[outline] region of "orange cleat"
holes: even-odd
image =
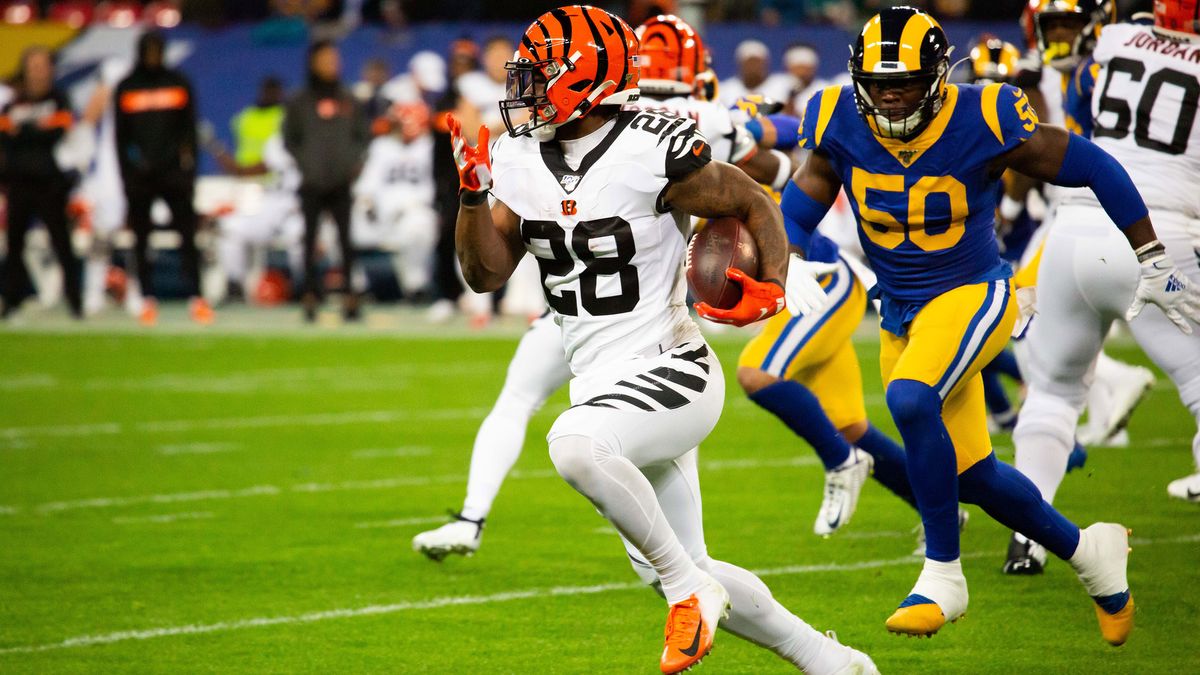
[[[191,317],[196,323],[203,325],[211,325],[215,320],[215,312],[207,302],[202,298],[197,297],[192,299],[189,304],[189,309]]]
[[[670,607],[665,630],[665,644],[660,663],[661,672],[668,674],[678,673],[689,669],[699,663],[712,649],[715,630],[720,619],[728,616],[729,606],[729,597],[727,592],[716,580],[709,577],[702,589],[685,600]]]
[[[144,299],[142,308],[139,317],[139,322],[142,326],[149,327],[153,327],[157,324],[158,314],[156,299]]]

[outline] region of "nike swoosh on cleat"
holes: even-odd
[[[685,655],[691,657],[696,655],[698,651],[701,639],[701,634],[703,627],[702,622],[697,628],[693,642],[687,649],[682,649],[681,652]]]
[[[1194,492],[1189,488],[1186,490],[1187,498],[1190,501],[1200,500],[1200,491]]]

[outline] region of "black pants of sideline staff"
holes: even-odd
[[[81,288],[81,265],[72,248],[71,235],[66,211],[70,186],[66,178],[40,181],[12,181],[6,190],[8,222],[7,229],[7,249],[2,292],[5,316],[16,310],[28,273],[24,261],[26,237],[36,218],[41,220],[47,228],[52,247],[62,268],[65,294],[72,314],[77,318],[82,317]]]
[[[197,216],[193,204],[195,177],[192,173],[176,172],[164,175],[148,175],[140,174],[122,176],[128,205],[127,223],[135,235],[134,260],[142,295],[147,298],[157,298],[153,285],[152,264],[149,259],[149,240],[154,227],[151,215],[151,209],[155,199],[162,198],[171,213],[172,226],[180,235],[181,268],[185,290],[189,297],[197,297],[199,293],[199,256],[195,241],[197,226]]]
[[[316,247],[322,215],[328,212],[336,227],[339,246],[341,251],[343,274],[346,286],[346,311],[348,315],[357,315],[357,300],[352,290],[352,274],[355,258],[355,254],[350,235],[350,220],[352,200],[350,185],[331,189],[315,189],[307,186],[300,189],[300,202],[305,225],[304,236],[304,300],[306,309],[314,307],[323,289],[316,268]]]

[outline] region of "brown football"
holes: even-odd
[[[708,221],[704,228],[691,239],[687,256],[687,279],[692,295],[696,300],[705,302],[714,308],[727,309],[734,307],[741,300],[741,286],[726,277],[726,270],[732,266],[757,279],[760,270],[757,247],[748,228],[736,218],[726,217]]]

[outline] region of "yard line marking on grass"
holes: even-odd
[[[404,518],[384,521],[372,521],[355,523],[353,528],[358,529],[392,528],[419,525],[423,525],[448,522],[448,516],[442,514],[441,516],[419,517]]]
[[[426,456],[432,454],[432,448],[425,446],[403,446],[398,448],[366,449],[354,451],[351,456],[360,459],[386,458],[405,457]]]
[[[0,506],[0,515],[10,515],[18,513],[20,509],[10,506]]]
[[[161,454],[171,456],[193,454],[213,454],[234,451],[241,447],[240,444],[225,442],[194,442],[196,443],[172,444],[162,445],[157,448],[157,452]]]
[[[312,623],[329,620],[383,615],[409,611],[558,597],[588,595],[617,591],[644,589],[646,585],[637,581],[579,586],[571,586],[511,591],[485,595],[447,596],[418,601],[411,601],[318,611],[289,616],[260,617],[222,622],[141,629],[71,637],[58,642],[0,647],[0,655],[35,653],[166,637],[203,634],[273,626]],[[786,566],[752,571],[759,576],[780,576],[837,572],[851,572],[897,566],[917,566],[922,559],[913,555],[897,558],[870,560],[847,563],[832,563]],[[1145,540],[1142,545],[1177,543],[1200,541],[1200,534],[1156,540]],[[965,554],[962,558],[979,558],[1001,555],[998,551],[979,551]]]
[[[434,476],[402,476],[389,478],[322,483],[315,482],[296,484],[290,486],[260,485],[237,489],[218,489],[121,497],[105,497],[47,502],[29,507],[37,512],[44,514],[75,510],[120,507],[148,504],[218,500],[258,496],[277,496],[288,492],[299,493],[319,493],[387,489],[402,487],[465,483],[468,478],[460,473]],[[732,470],[766,468],[802,467],[817,463],[813,457],[718,460],[699,463],[702,470]],[[519,480],[557,478],[557,472],[551,469],[513,470],[507,478]],[[0,508],[21,509],[18,505],[7,505]]]
[[[185,520],[195,520],[210,519],[214,517],[213,512],[184,512],[182,513],[166,514],[147,516],[115,517],[111,521],[117,524],[133,524],[150,523],[157,524],[170,523]]]
[[[915,532],[911,530],[894,530],[892,531],[858,531],[841,532],[836,536],[840,539],[868,539],[891,538],[899,538],[915,536]]]
[[[24,374],[7,376],[2,380],[0,380],[0,390],[18,390],[40,388],[47,388],[59,386],[59,380],[50,374],[34,373]]]
[[[381,423],[405,421],[455,420],[481,418],[489,412],[489,408],[475,407],[417,411],[394,410],[356,411],[302,415],[273,415],[253,417],[234,417],[136,422],[128,424],[108,423],[0,428],[0,438],[21,438],[31,436],[49,436],[53,437],[107,435],[136,432],[144,433],[307,426],[332,426],[370,422]]]

